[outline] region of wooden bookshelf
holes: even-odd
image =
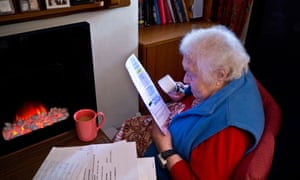
[[[18,12],[17,10],[15,14],[4,15],[0,15],[0,25],[9,24],[28,21],[32,20],[43,19],[68,15],[82,12],[93,11],[101,10],[106,9],[118,8],[128,6],[130,5],[130,0],[119,0],[101,1],[97,0],[96,2],[92,3],[82,4],[78,5],[74,5],[66,8],[48,9],[41,7],[41,10],[37,11],[23,12]]]

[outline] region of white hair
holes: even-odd
[[[224,81],[230,81],[234,79],[239,78],[243,73],[248,71],[249,67],[250,58],[243,45],[233,32],[226,27],[222,25],[217,25],[207,28],[195,29],[186,34],[182,40],[179,48],[180,52],[183,56],[188,56],[197,66],[198,70],[202,72],[205,79],[207,81],[211,80],[211,76],[213,72],[219,68],[224,68],[228,73],[228,77]]]

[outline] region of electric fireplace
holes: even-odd
[[[95,90],[93,63],[90,32],[90,27],[88,22],[79,22],[70,24],[27,32],[0,37],[0,52],[1,62],[0,79],[1,83],[0,106],[0,156],[4,155],[59,134],[74,128],[73,113],[80,108],[90,108],[97,110]]]

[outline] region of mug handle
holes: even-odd
[[[97,115],[96,117],[100,116],[101,118],[101,120],[100,123],[98,119],[97,131],[103,126],[105,121],[105,117],[103,112],[97,112],[96,116]]]

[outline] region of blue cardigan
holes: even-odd
[[[234,126],[249,132],[253,137],[254,142],[247,152],[249,152],[258,144],[264,128],[264,113],[260,94],[257,87],[256,82],[251,72],[249,70],[247,74],[238,79],[234,80],[208,99],[207,100],[192,108],[175,116],[172,120],[169,129],[172,135],[173,145],[174,149],[186,160],[189,160],[191,151],[202,142],[208,138],[229,126]]]

